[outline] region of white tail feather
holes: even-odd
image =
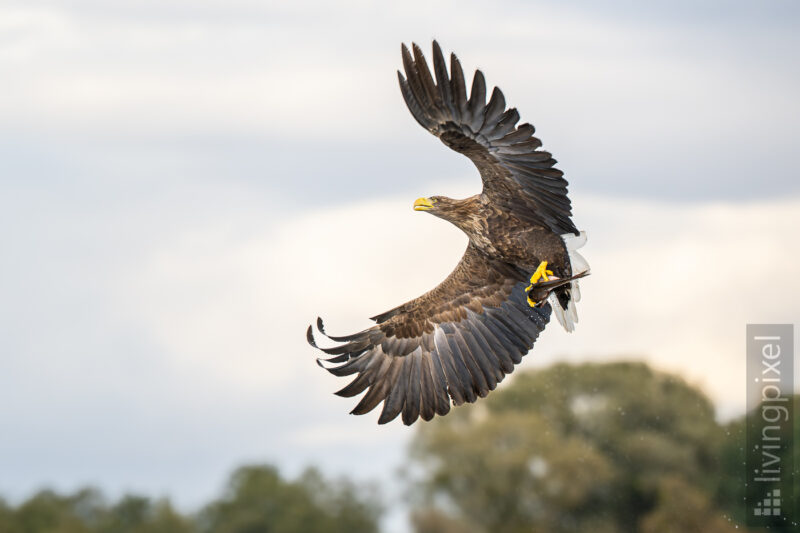
[[[559,322],[566,331],[570,332],[574,331],[575,325],[578,321],[578,317],[576,304],[581,298],[578,279],[570,282],[570,287],[569,291],[571,296],[566,309],[562,307],[555,293],[551,293],[548,298],[552,308]],[[572,275],[589,272],[590,268],[585,258],[575,250],[584,246],[587,240],[587,232],[581,231],[579,235],[567,234],[561,236],[565,244],[568,254],[570,260]]]

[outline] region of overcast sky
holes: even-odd
[[[304,339],[304,327],[321,313],[334,333],[351,333],[373,315],[430,289],[456,265],[466,241],[443,221],[410,210],[414,197],[433,194],[464,196],[480,190],[474,167],[421,129],[405,108],[396,85],[400,43],[417,40],[427,52],[432,38],[460,56],[466,72],[479,67],[536,130],[570,180],[577,225],[591,234],[585,253],[594,273],[585,281],[577,331],[571,335],[550,327],[522,365],[527,369],[561,360],[640,358],[686,377],[712,395],[722,419],[742,413],[744,396],[743,340],[745,323],[800,320],[797,229],[800,224],[800,190],[796,159],[800,103],[796,2],[610,2],[406,2],[397,6],[364,2],[187,1],[25,1],[0,3],[0,346],[0,494],[17,499],[46,484],[67,490],[90,482],[114,493],[127,489],[170,495],[188,509],[214,494],[231,468],[245,461],[272,461],[291,473],[312,462],[327,471],[386,481],[400,462],[410,431],[398,424],[377,428],[374,416],[346,416],[353,403],[330,395],[344,384],[319,370]]]

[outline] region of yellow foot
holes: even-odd
[[[530,284],[525,290],[526,292],[530,292],[534,284],[538,283],[540,280],[549,281],[549,277],[547,276],[553,275],[553,271],[547,269],[548,261],[542,261],[532,275],[530,279]],[[538,302],[533,301],[529,296],[527,300],[530,306],[534,307]]]
[[[548,261],[542,261],[532,275],[530,279],[531,286],[530,284],[526,290],[530,290],[534,284],[538,283],[542,279],[545,281],[550,281],[548,276],[553,275],[553,271],[547,269]]]

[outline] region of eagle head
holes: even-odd
[[[454,199],[443,196],[433,196],[426,198],[424,197],[416,199],[413,207],[415,211],[427,211],[440,218],[450,221],[459,227],[464,226],[461,222],[472,218],[473,212],[478,208],[476,200],[477,196],[461,200]]]
[[[422,197],[415,200],[413,207],[415,211],[429,211],[438,216],[442,216],[443,214],[456,208],[459,202],[450,198],[442,196],[432,196],[427,198]]]

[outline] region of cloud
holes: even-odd
[[[273,3],[171,2],[160,4],[82,2],[71,8],[43,3],[12,3],[0,8],[4,43],[0,50],[0,75],[6,80],[0,105],[7,134],[21,131],[52,138],[48,142],[73,145],[79,155],[115,139],[134,145],[181,142],[201,153],[210,138],[221,144],[257,138],[262,145],[245,155],[250,165],[257,165],[260,157],[280,160],[283,152],[325,153],[331,143],[350,146],[349,159],[358,161],[367,151],[378,160],[396,160],[398,152],[409,149],[423,162],[446,168],[438,146],[418,129],[403,106],[393,73],[399,64],[398,43],[415,39],[426,46],[433,36],[460,54],[467,72],[481,66],[492,84],[499,84],[525,120],[537,125],[547,148],[554,152],[569,175],[578,176],[586,192],[674,198],[743,198],[797,192],[791,142],[797,133],[797,90],[800,74],[791,59],[798,37],[780,24],[781,17],[760,17],[761,24],[742,27],[742,6],[700,28],[668,16],[660,24],[645,16],[612,16],[591,9],[550,4],[535,8],[512,2],[489,11],[481,3],[371,7],[357,1],[332,7],[317,3],[288,7]],[[704,18],[709,12],[678,5],[673,10]],[[475,39],[476,26],[492,38]],[[761,187],[751,186],[753,174],[764,180]],[[353,178],[365,184],[370,180],[366,173]],[[278,176],[266,176],[272,185]]]

